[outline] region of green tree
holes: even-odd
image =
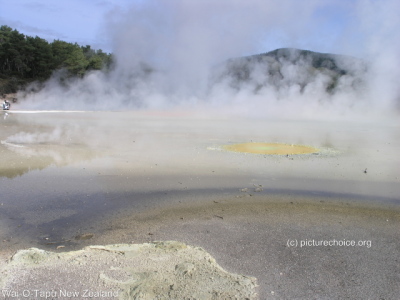
[[[97,55],[93,55],[89,60],[87,69],[90,70],[100,70],[102,69],[104,64],[102,58],[99,56]]]
[[[6,25],[1,25],[0,30],[0,90],[7,91],[18,89],[21,86],[33,80],[47,80],[55,70],[64,69],[68,71],[66,76],[71,77],[76,76],[80,77],[84,76],[87,71],[94,70],[105,70],[110,69],[112,62],[112,55],[105,53],[101,50],[92,49],[90,45],[80,46],[76,43],[74,44],[59,40],[55,40],[51,43],[37,36],[35,37],[26,36]]]
[[[101,49],[97,50],[97,51],[92,49],[88,44],[87,46],[83,47],[81,47],[86,58],[87,58],[88,62],[87,70],[97,70],[106,69],[110,67],[111,61],[111,54],[104,53]]]
[[[73,44],[65,42],[65,41],[58,40],[54,40],[51,44],[52,51],[53,55],[53,68],[56,69],[60,69],[65,67],[65,63],[64,63],[67,59],[69,55],[69,54],[73,49]]]
[[[24,76],[29,69],[27,64],[28,60],[27,53],[25,36],[16,30],[11,30],[11,28],[7,26],[1,26],[0,29],[0,56],[1,70],[7,74],[14,75]]]
[[[64,64],[69,72],[73,75],[83,76],[89,63],[86,58],[81,48],[78,44],[74,44],[72,48],[72,50],[69,54],[67,58],[64,62]]]
[[[26,37],[27,42],[27,46],[29,50],[29,66],[30,70],[27,75],[31,78],[47,79],[51,74],[53,70],[53,56],[52,49],[50,45],[47,41],[36,36],[35,38],[31,37]]]

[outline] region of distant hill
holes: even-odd
[[[277,89],[286,88],[296,86],[303,92],[306,88],[312,84],[323,85],[326,92],[333,93],[339,88],[351,88],[356,89],[361,87],[363,82],[363,76],[367,70],[367,66],[365,62],[357,58],[349,56],[325,53],[321,53],[305,50],[290,48],[281,48],[270,52],[249,56],[230,59],[215,68],[212,76],[214,84],[224,83],[235,89],[249,88],[256,92],[266,87]]]

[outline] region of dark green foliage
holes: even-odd
[[[11,75],[19,74],[24,76],[29,68],[27,64],[28,63],[28,59],[27,55],[28,51],[25,40],[25,36],[7,26],[0,26],[0,71],[3,73],[7,73]]]
[[[53,56],[52,49],[50,45],[47,41],[36,36],[35,38],[30,37],[26,37],[26,40],[28,48],[29,65],[30,67],[27,74],[27,77],[32,78],[44,79],[48,78],[51,74],[52,70],[52,64]]]
[[[71,47],[69,47],[69,52],[66,58],[63,63],[63,67],[66,67],[70,74],[78,76],[83,76],[89,63],[83,53],[82,49],[76,44],[75,44]]]
[[[12,77],[5,79],[4,79],[0,77],[0,96],[4,94],[15,93],[18,91],[19,87],[25,84],[25,81],[21,79],[15,78],[17,77]]]
[[[51,43],[37,36],[35,37],[26,36],[7,26],[3,25],[0,28],[0,78],[5,79],[0,84],[0,89],[4,92],[15,92],[21,84],[30,82],[36,80],[43,81],[49,78],[55,70],[65,69],[67,78],[75,76],[80,77],[84,76],[87,71],[106,69],[110,68],[112,61],[111,55],[98,50],[91,49],[88,45],[85,47],[59,40],[55,40]]]
[[[109,69],[110,65],[111,65],[112,59],[111,55],[103,52],[101,49],[97,50],[95,50],[91,49],[90,45],[86,45],[85,47],[82,46],[81,48],[85,57],[88,62],[87,67],[86,65],[86,70],[98,70],[105,69],[103,68]]]

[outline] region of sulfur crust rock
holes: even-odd
[[[173,241],[140,244],[119,244],[103,246],[90,246],[81,250],[61,253],[50,252],[34,248],[18,251],[1,270],[0,289],[9,291],[30,293],[31,298],[40,298],[40,292],[52,292],[54,296],[61,298],[70,292],[83,298],[90,295],[104,299],[257,299],[256,288],[256,278],[228,273],[219,266],[211,255],[201,248]]]

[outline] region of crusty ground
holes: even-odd
[[[182,243],[170,241],[140,244],[123,244],[103,246],[90,246],[78,251],[59,253],[50,252],[34,248],[18,251],[1,271],[1,282],[2,297],[18,298],[41,299],[48,297],[65,299],[73,297],[81,299],[89,297],[107,299],[256,299],[255,289],[256,285],[256,278],[228,273],[221,268],[210,255],[201,248],[188,246]]]

